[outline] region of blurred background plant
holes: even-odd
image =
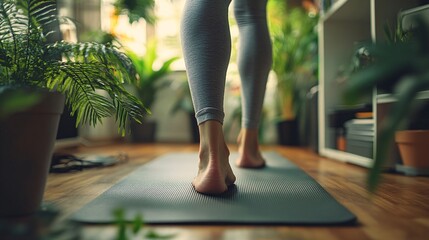
[[[85,42],[90,42],[92,41],[97,42],[103,44],[108,44],[112,45],[113,44],[119,46],[123,46],[117,37],[117,36],[112,33],[98,29],[100,30],[96,30],[85,32],[81,35],[80,40],[80,41]]]
[[[318,22],[318,13],[317,8],[308,1],[306,1],[307,5],[296,7],[289,7],[287,1],[279,0],[270,0],[268,5],[269,19],[269,25],[272,39],[273,49],[273,64],[272,68],[277,80],[276,110],[279,122],[285,121],[296,122],[300,123],[301,135],[305,136],[306,122],[307,122],[305,108],[306,96],[311,87],[317,84],[318,66],[318,38],[316,26]],[[287,138],[297,138],[298,136],[292,136],[287,136]],[[296,126],[291,129],[297,128],[299,124],[293,124]]]
[[[126,53],[131,60],[136,70],[136,81],[132,85],[134,91],[138,97],[149,110],[152,108],[158,93],[162,89],[170,85],[171,80],[166,77],[171,71],[170,67],[172,63],[178,59],[178,57],[173,57],[164,61],[158,61],[158,52],[156,39],[152,39],[146,43],[146,50],[144,55],[139,55],[129,49]],[[156,132],[157,124],[155,120],[151,120],[146,117],[143,120],[142,124],[132,121],[130,122],[132,139],[136,142],[154,142],[156,137]]]
[[[138,96],[145,105],[149,110],[152,106],[158,91],[163,88],[169,86],[169,81],[165,78],[167,74],[171,72],[170,67],[172,63],[178,59],[178,57],[173,57],[162,62],[157,62],[158,58],[157,41],[153,39],[147,42],[145,54],[141,56],[137,54],[130,50],[126,51],[126,53],[130,58],[134,65],[136,70],[137,80],[134,84]],[[159,67],[155,66],[159,63]]]
[[[126,14],[128,17],[130,23],[133,23],[138,21],[143,18],[144,19],[149,23],[154,23],[156,18],[154,14],[153,9],[155,5],[155,1],[153,0],[116,0],[114,4],[117,15],[122,14]]]

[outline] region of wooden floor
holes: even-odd
[[[397,174],[384,174],[384,180],[376,195],[370,197],[366,189],[365,181],[367,169],[349,164],[323,158],[306,149],[275,146],[263,146],[263,150],[274,150],[292,161],[304,170],[316,180],[341,203],[357,216],[358,222],[357,226],[337,227],[303,226],[221,226],[157,225],[147,227],[161,234],[175,234],[174,240],[182,240],[229,239],[233,240],[260,239],[312,239],[336,239],[341,240],[355,239],[359,240],[370,239],[429,239],[429,177],[408,177]],[[198,151],[198,145],[153,144],[135,145],[121,144],[100,147],[74,149],[71,153],[84,153],[111,154],[126,153],[129,157],[128,162],[111,167],[85,170],[81,172],[57,174],[50,174],[45,195],[45,201],[55,204],[61,211],[61,218],[66,219],[68,215],[87,203],[106,190],[137,167],[160,155],[173,151]],[[117,227],[113,225],[84,225],[82,229],[83,239],[115,239]],[[233,145],[229,147],[233,151],[237,149]]]

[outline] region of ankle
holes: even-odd
[[[258,133],[257,129],[242,129],[240,132],[238,141],[239,149],[247,151],[252,151],[250,150],[256,151],[259,149],[258,134]]]
[[[209,120],[199,125],[200,135],[200,146],[199,155],[200,159],[209,162],[213,161],[217,161],[225,159],[227,160],[230,154],[224,138],[222,125],[219,121]]]

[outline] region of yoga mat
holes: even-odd
[[[232,167],[237,179],[236,184],[223,194],[218,196],[212,196],[196,193],[192,187],[191,182],[197,171],[198,153],[173,153],[161,156],[140,167],[72,215],[71,219],[81,222],[90,223],[109,223],[114,222],[113,209],[121,208],[125,210],[127,220],[132,220],[137,214],[142,213],[145,223],[156,224],[260,224],[277,225],[281,224],[294,225],[336,225],[351,224],[356,221],[356,217],[338,202],[313,179],[295,165],[275,152],[262,152],[268,166],[262,169],[246,169],[236,168],[233,163],[237,156],[234,152],[230,157]]]

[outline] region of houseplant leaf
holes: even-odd
[[[5,0],[0,3],[0,85],[5,86],[10,85],[43,88],[53,91],[59,91],[67,96],[66,102],[72,110],[72,115],[77,114],[78,123],[87,123],[94,125],[107,116],[115,116],[119,124],[119,130],[124,133],[126,126],[127,119],[131,117],[139,121],[147,110],[138,98],[134,97],[125,90],[123,83],[134,82],[134,66],[128,57],[113,46],[96,43],[68,43],[63,41],[51,43],[47,43],[47,37],[51,34],[50,25],[60,20],[56,14],[56,0]],[[103,96],[102,92],[106,92],[109,98]]]
[[[374,163],[368,175],[368,187],[371,192],[375,191],[380,181],[380,175],[387,155],[387,151],[393,141],[395,133],[405,121],[407,116],[413,111],[413,106],[420,91],[429,89],[429,72],[427,66],[429,66],[429,48],[427,45],[429,38],[429,33],[427,25],[422,19],[416,19],[417,24],[412,32],[413,37],[404,42],[396,42],[388,44],[384,43],[371,44],[367,46],[370,53],[374,57],[374,62],[369,66],[351,75],[347,82],[346,90],[344,95],[346,100],[350,103],[355,102],[364,95],[372,92],[375,87],[393,95],[397,100],[381,124],[377,137],[377,147],[375,155]]]

